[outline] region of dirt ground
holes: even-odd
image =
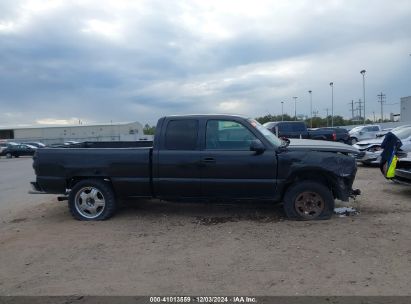
[[[23,207],[22,203],[10,205],[4,195],[0,196],[2,204],[0,230],[0,295],[7,295],[263,295],[411,295],[411,188],[393,184],[384,180],[377,168],[360,167],[355,184],[364,193],[356,200],[340,206],[353,206],[361,213],[354,216],[341,217],[335,216],[329,221],[309,222],[287,221],[280,207],[266,204],[205,204],[167,203],[158,201],[130,202],[111,220],[103,222],[80,222],[72,219],[65,204],[57,202],[55,196],[41,196],[40,200]],[[22,185],[14,191],[27,192],[27,186]],[[31,162],[25,161],[29,167]]]

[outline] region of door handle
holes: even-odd
[[[207,158],[203,158],[202,161],[204,163],[214,163],[216,162],[215,158],[211,157],[205,157]]]

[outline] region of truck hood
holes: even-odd
[[[318,140],[300,139],[289,139],[290,143],[287,149],[294,150],[308,150],[312,151],[333,152],[350,153],[357,154],[361,152],[356,148],[343,143],[327,141]]]

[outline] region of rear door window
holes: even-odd
[[[165,136],[165,148],[168,150],[197,150],[198,134],[198,120],[185,119],[183,120],[173,120],[168,123]]]

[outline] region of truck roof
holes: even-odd
[[[169,115],[162,117],[165,118],[191,118],[189,117],[196,118],[211,118],[209,117],[216,118],[234,118],[249,119],[249,118],[243,115],[235,114],[184,114],[182,115]]]

